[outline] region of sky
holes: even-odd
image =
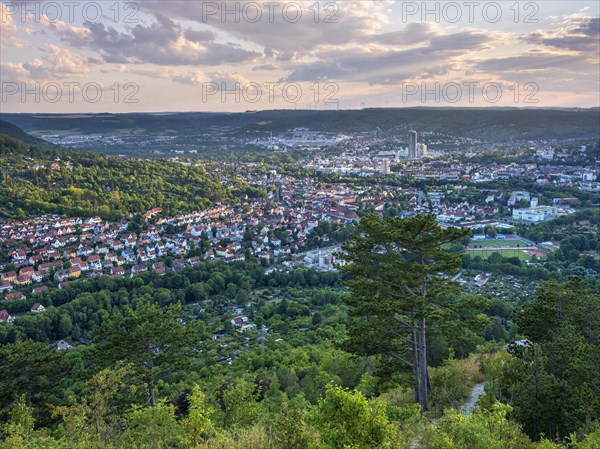
[[[229,112],[271,109],[308,109],[319,110],[425,106],[430,107],[600,107],[600,1],[463,1],[423,2],[378,0],[342,1],[225,1],[175,0],[125,2],[107,1],[0,1],[0,106],[2,112],[55,113],[205,111]]]

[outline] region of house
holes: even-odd
[[[124,275],[125,271],[123,267],[111,267],[110,272],[111,275],[120,277]]]
[[[77,278],[81,275],[81,271],[79,268],[75,267],[72,267],[67,269],[69,277],[72,278]]]
[[[87,260],[89,267],[93,270],[101,270],[102,268],[101,260],[99,255],[92,255],[88,257],[88,262]]]
[[[14,317],[12,317],[6,309],[0,311],[0,323],[5,322],[12,323],[14,319]]]
[[[54,264],[53,262],[46,262],[48,263],[44,263],[40,264],[38,268],[40,272],[44,273],[45,274],[49,274]]]
[[[13,282],[15,281],[17,277],[17,273],[15,271],[11,271],[2,274],[1,279],[4,281]]]
[[[31,308],[31,312],[35,313],[39,313],[44,311],[46,310],[44,306],[39,303],[34,303]]]
[[[538,206],[524,209],[513,209],[513,213],[512,218],[514,219],[524,221],[522,222],[535,223],[550,220],[556,217],[558,213],[556,207],[552,206]]]
[[[162,262],[157,262],[152,265],[152,270],[158,274],[160,275],[164,275],[166,274],[166,270],[165,263],[161,261]]]
[[[61,282],[68,278],[69,275],[68,270],[65,269],[57,271],[54,275],[54,280],[58,282]]]
[[[29,276],[23,275],[19,275],[14,283],[17,285],[27,285],[31,284],[31,277]]]
[[[133,261],[136,257],[135,253],[130,249],[126,249],[121,252],[121,257],[128,261]]]
[[[225,335],[225,331],[224,329],[220,329],[212,334],[211,337],[212,340],[216,340],[223,337]]]
[[[196,256],[195,257],[191,257],[186,260],[187,263],[193,266],[195,266],[199,264],[200,262],[200,257]]]
[[[480,287],[486,284],[488,281],[490,277],[490,274],[488,273],[481,273],[477,275],[476,275],[474,279],[475,283]]]
[[[143,272],[145,272],[147,271],[147,267],[145,265],[139,264],[135,264],[131,269],[132,276],[133,275],[137,275]]]
[[[68,350],[72,349],[72,346],[70,344],[63,340],[60,340],[57,344],[57,350]]]
[[[34,268],[33,266],[30,266],[20,269],[19,274],[19,276],[30,277],[34,272]]]
[[[249,321],[247,317],[245,316],[238,316],[231,319],[231,323],[233,326],[242,327],[247,324],[248,324]]]
[[[37,287],[32,290],[32,294],[36,294],[34,295],[40,294],[47,293],[49,290],[47,286],[39,286],[41,287]]]
[[[5,295],[5,299],[8,300],[26,300],[26,296],[22,293],[17,291],[18,292],[9,293]]]
[[[184,270],[185,267],[185,263],[183,259],[177,259],[172,261],[172,267],[171,267],[173,271],[180,271]]]
[[[1,281],[0,282],[0,292],[7,291],[11,291],[13,287],[12,288],[12,284],[9,281],[3,280]]]
[[[107,254],[109,251],[109,249],[107,245],[103,244],[97,246],[96,249],[96,254],[100,255],[101,254]]]
[[[54,280],[58,282],[62,282],[67,279],[72,278],[78,278],[81,274],[81,270],[77,267],[73,267],[66,269],[57,271],[54,275]]]

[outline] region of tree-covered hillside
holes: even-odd
[[[50,149],[54,147],[54,146],[48,142],[44,141],[44,140],[33,136],[27,133],[22,129],[12,123],[0,119],[0,135],[3,135],[11,137],[20,141],[27,145],[41,147],[39,148]]]
[[[224,185],[221,178],[228,180],[227,184],[243,189],[244,184],[227,173],[222,167],[215,163],[209,167],[202,163],[186,164],[170,161],[158,161],[116,158],[72,151],[42,150],[36,147],[29,147],[22,142],[5,135],[0,135],[0,217],[20,219],[42,213],[56,213],[74,216],[87,216],[98,215],[108,219],[118,219],[131,213],[142,212],[155,207],[160,207],[169,214],[202,209],[208,206],[214,201],[223,201],[234,197],[235,191]]]

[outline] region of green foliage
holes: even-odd
[[[16,449],[25,447],[33,434],[34,423],[35,421],[32,415],[31,408],[27,407],[25,397],[21,396],[18,401],[14,405],[11,411],[9,419],[2,430],[5,437],[2,447],[4,449]]]
[[[380,355],[411,368],[417,387],[417,397],[425,411],[428,405],[429,380],[427,370],[427,335],[428,322],[439,323],[437,331],[452,330],[448,335],[459,336],[456,330],[462,327],[469,329],[469,319],[481,323],[481,303],[468,297],[461,297],[456,287],[446,279],[460,268],[460,255],[447,252],[445,246],[464,237],[469,232],[454,228],[442,229],[432,216],[418,216],[410,219],[386,218],[370,215],[362,219],[351,241],[343,245],[345,264],[341,270],[350,277],[347,283],[351,292],[346,298],[352,320],[346,347],[353,352],[370,355]]]
[[[194,447],[207,438],[212,435],[215,431],[213,423],[214,411],[208,403],[207,398],[198,385],[195,385],[189,397],[189,406],[188,415],[182,422],[185,432],[185,443],[190,447]]]
[[[106,219],[119,219],[133,213],[140,213],[158,206],[171,216],[184,211],[200,210],[209,206],[212,201],[221,201],[233,198],[233,192],[220,183],[220,177],[215,175],[215,170],[198,163],[187,166],[176,162],[118,158],[79,152],[29,150],[19,141],[0,134],[0,171],[2,175],[0,186],[0,216],[21,219],[20,212],[28,216],[44,213],[55,213],[73,216],[88,216],[99,215]],[[238,188],[246,188],[242,181],[232,177],[231,184]],[[73,166],[67,167],[63,162],[68,160]]]
[[[529,340],[522,345],[509,345],[509,353],[503,352],[482,358],[482,368],[487,378],[486,395],[480,402],[484,408],[489,408],[495,399],[512,404],[513,416],[522,424],[524,431],[534,439],[539,439],[540,435],[560,441],[564,440],[573,432],[585,434],[593,430],[600,416],[600,406],[595,385],[600,375],[600,366],[597,325],[600,308],[600,297],[596,291],[584,289],[582,279],[573,279],[565,283],[549,282],[539,289],[534,300],[525,306],[516,318],[522,332]]]
[[[443,366],[430,369],[431,385],[432,389],[431,400],[431,407],[441,412],[447,408],[460,406],[463,401],[467,399],[472,385],[472,380],[469,378],[465,368],[465,363],[455,359],[448,359]]]
[[[194,326],[180,323],[181,305],[173,305],[161,308],[158,304],[142,301],[137,304],[135,309],[127,309],[123,315],[114,315],[111,319],[104,323],[97,333],[99,343],[97,352],[99,358],[103,359],[104,363],[113,363],[124,360],[131,364],[139,376],[139,379],[147,385],[150,404],[155,405],[155,382],[166,366],[176,366],[186,363],[186,358],[190,353],[194,344],[198,342],[198,335]]]
[[[303,410],[291,409],[287,403],[281,410],[275,418],[271,426],[271,430],[274,448],[279,449],[305,449],[315,443],[316,439],[315,432],[309,426],[307,413]]]
[[[586,435],[579,438],[576,435],[572,434],[570,438],[573,449],[598,449],[600,446],[600,427],[597,426],[595,430],[591,432]]]
[[[484,410],[466,416],[450,409],[438,422],[426,429],[418,444],[420,449],[461,449],[465,448],[474,449],[527,449],[533,447],[525,434],[520,430],[519,425],[508,420],[507,416],[510,411],[510,406],[497,403],[488,411]]]
[[[182,424],[176,419],[174,406],[170,405],[163,401],[159,401],[154,407],[144,407],[134,406],[130,412],[126,415],[127,429],[122,436],[120,446],[128,448],[153,449],[174,449],[179,448],[183,449],[189,447],[182,442]]]
[[[338,347],[347,337],[348,316],[334,275],[303,270],[266,274],[255,262],[235,264],[201,263],[198,268],[156,277],[149,273],[133,279],[112,280],[98,279],[75,282],[67,289],[48,293],[54,304],[43,314],[31,314],[1,328],[8,330],[0,350],[0,368],[3,408],[2,447],[18,448],[212,448],[267,449],[348,447],[449,448],[507,447],[555,449],[570,444],[569,449],[591,449],[597,439],[597,400],[593,390],[597,376],[597,337],[594,331],[598,293],[583,288],[581,282],[546,285],[518,320],[526,337],[537,340],[532,350],[506,352],[492,342],[478,349],[478,354],[453,360],[454,348],[463,348],[463,357],[471,352],[485,323],[476,309],[495,307],[499,315],[512,313],[498,304],[488,305],[477,297],[446,292],[436,297],[435,307],[427,310],[428,350],[440,366],[430,366],[432,410],[422,415],[411,387],[415,384],[384,357],[366,357],[345,352]],[[247,292],[252,305],[243,312],[258,322],[259,317],[269,332],[234,332],[215,341],[209,337],[234,315],[236,298],[225,298],[229,283]],[[67,316],[91,342],[64,352],[47,343],[58,339]],[[473,383],[482,381],[479,365],[486,379],[486,394],[479,400],[480,411],[466,417],[448,411],[460,406]],[[531,443],[520,430],[521,424],[531,438],[560,436],[563,441]],[[500,413],[495,401],[510,402],[513,411]],[[318,289],[305,287],[314,273]],[[39,338],[43,342],[21,341],[20,336]],[[154,387],[155,407],[151,407],[150,385]],[[381,376],[388,368],[394,376]]]
[[[264,419],[264,408],[259,401],[259,392],[253,384],[243,379],[239,379],[234,382],[227,383],[221,386],[218,393],[217,400],[220,406],[220,411],[216,417],[224,428],[237,427],[248,427]]]
[[[27,340],[23,340],[11,345],[0,347],[0,403],[2,415],[6,413],[14,402],[24,400],[28,407],[33,407],[34,418],[40,420],[42,424],[47,424],[51,406],[58,403],[61,389],[61,381],[65,374],[66,365],[64,358],[64,353],[56,351],[55,345],[48,347],[44,344]]]
[[[573,279],[563,284],[551,282],[543,286],[538,292],[535,300],[525,307],[517,320],[521,330],[535,345],[531,350],[515,351],[516,356],[522,361],[522,378],[513,385],[515,392],[515,412],[530,435],[534,436],[542,431],[549,437],[559,436],[563,438],[573,431],[588,425],[591,421],[600,418],[600,399],[597,393],[597,382],[600,375],[600,345],[598,329],[598,318],[600,314],[600,294],[583,288],[581,279]]]
[[[394,432],[393,427],[388,421],[384,404],[380,402],[370,402],[359,392],[351,392],[335,386],[329,386],[326,391],[325,397],[319,401],[317,410],[313,419],[316,427],[320,430],[323,448],[340,449],[382,448],[389,447]]]

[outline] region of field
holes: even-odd
[[[517,257],[522,260],[531,260],[531,256],[522,250],[516,249],[503,249],[489,248],[491,249],[477,250],[477,251],[466,249],[468,250],[464,251],[472,257],[479,256],[483,259],[487,259],[492,253],[496,252],[500,253],[503,257]]]
[[[531,260],[533,254],[542,257],[546,255],[538,250],[524,250],[524,248],[532,248],[533,246],[518,238],[501,239],[471,240],[465,252],[473,257],[475,256],[479,256],[483,259],[487,259],[492,253],[497,252],[506,257],[517,257],[522,260]]]
[[[475,240],[471,240],[468,246],[469,249],[488,248],[517,248],[532,247],[528,244],[519,239],[512,238],[514,239],[499,240],[497,239]]]

